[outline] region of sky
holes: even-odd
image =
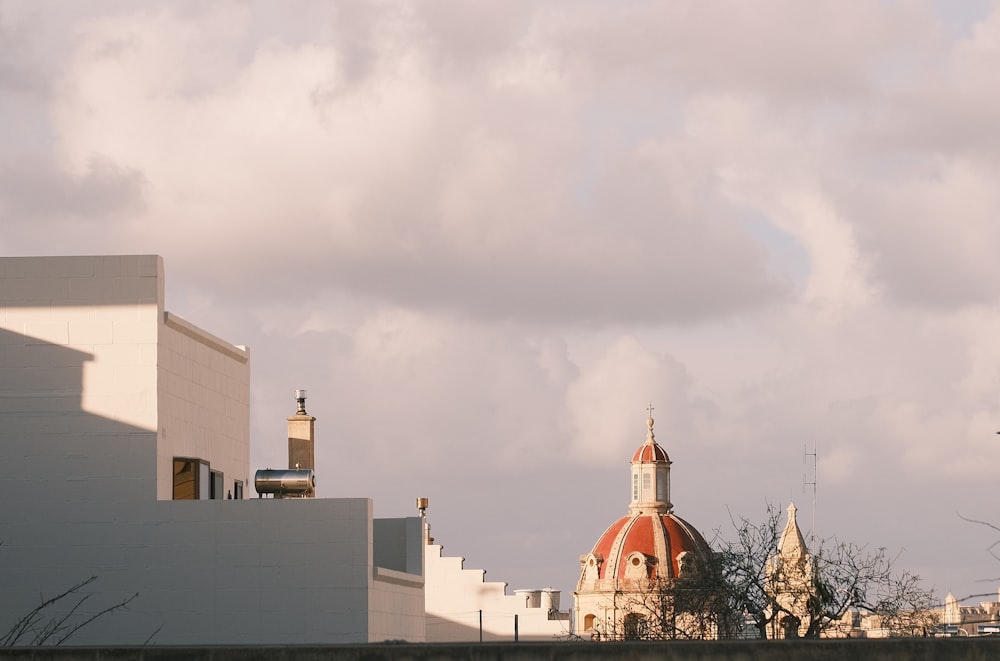
[[[647,407],[652,405],[657,440],[670,454],[674,511],[711,538],[732,536],[732,517],[763,521],[768,507],[796,502],[803,531],[886,549],[942,596],[997,595],[1000,561],[989,553],[1000,533],[962,517],[1000,524],[996,493],[1000,461],[1000,91],[1000,3],[890,0],[631,1],[183,2],[0,0],[0,255],[159,254],[166,260],[166,309],[252,353],[251,471],[286,463],[286,417],[295,413],[294,389],[308,389],[307,411],[317,417],[317,485],[320,497],[372,497],[376,517],[415,516],[415,497],[428,497],[432,534],[446,551],[513,589],[554,587],[570,607],[580,561],[608,525],[628,511],[629,458],[646,436]]]

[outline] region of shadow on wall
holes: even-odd
[[[56,643],[89,619],[134,599],[135,591],[103,588],[100,578],[75,565],[66,555],[80,526],[90,525],[86,511],[96,503],[149,501],[155,499],[156,433],[82,410],[84,366],[94,357],[89,353],[0,328],[0,467],[0,490],[4,495],[0,502],[0,575],[4,575],[5,594],[0,604],[0,644]],[[56,512],[56,526],[41,524]],[[36,577],[27,586],[24,576]]]
[[[5,495],[0,507],[5,523],[17,518],[17,512],[28,513],[33,504],[44,502],[71,504],[93,501],[116,502],[155,499],[156,455],[156,432],[90,413],[83,409],[83,374],[86,363],[93,360],[93,354],[0,329],[0,413],[3,423],[0,433],[0,488]],[[88,395],[99,398],[104,394],[96,392]]]

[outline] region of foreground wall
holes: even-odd
[[[448,661],[549,661],[596,661],[607,659],[638,661],[667,658],[673,661],[727,661],[731,659],[746,661],[798,661],[805,659],[859,661],[895,661],[913,659],[943,661],[989,661],[1000,656],[1000,640],[988,638],[958,639],[901,639],[878,641],[857,640],[630,643],[562,643],[381,645],[313,647],[255,647],[84,649],[56,648],[8,650],[0,649],[0,661],[99,661],[106,659],[144,661],[164,661],[168,659],[187,659],[219,661],[257,661],[265,658],[272,661],[413,661],[419,660]]]
[[[253,644],[369,642],[368,599],[373,581],[370,499],[253,499],[212,501],[151,501],[136,503],[110,503],[98,508],[87,504],[38,507],[19,519],[6,512],[0,549],[0,582],[4,594],[0,604],[0,632],[6,632],[19,616],[41,602],[41,596],[50,597],[93,575],[98,579],[80,592],[91,595],[82,612],[91,613],[137,594],[126,610],[107,615],[81,630],[71,641],[76,644]],[[64,612],[76,599],[69,599],[52,609],[53,616]]]

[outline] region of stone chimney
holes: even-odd
[[[295,415],[288,417],[288,469],[304,469],[315,470],[314,447],[314,426],[316,418],[307,414],[305,407],[306,390],[295,390],[295,397],[297,404],[297,410]],[[309,497],[314,497],[311,493]]]

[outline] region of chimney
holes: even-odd
[[[289,469],[315,470],[314,449],[314,425],[316,418],[307,414],[305,407],[306,395],[306,390],[295,390],[295,397],[297,404],[297,410],[295,415],[288,417],[288,451]],[[308,496],[313,498],[313,493]]]

